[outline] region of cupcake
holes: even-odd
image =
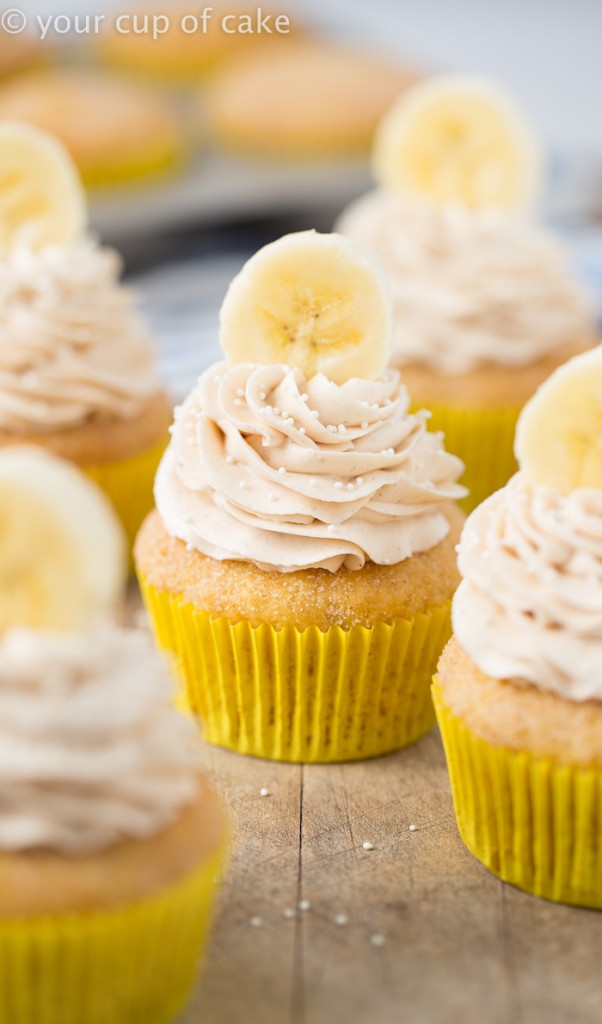
[[[121,266],[118,256],[84,234],[85,206],[76,172],[57,142],[25,125],[0,124],[0,153],[3,169],[11,172],[16,186],[4,188],[0,225],[0,445],[36,444],[79,465],[107,492],[131,539],[152,504],[152,480],[166,442],[171,410],[156,369],[152,340],[135,309],[131,295],[119,282]]]
[[[602,460],[599,441],[602,418],[602,353],[598,349],[575,358],[554,373],[524,408],[518,423],[516,449],[521,469],[504,488],[492,496],[467,519],[459,547],[459,566],[463,579],[453,601],[454,636],[442,655],[434,685],[435,704],[448,763],[459,830],[470,851],[496,875],[533,894],[557,901],[602,909]]]
[[[225,819],[219,802],[197,769],[193,727],[169,705],[169,675],[146,634],[103,626],[82,634],[38,633],[26,630],[12,630],[0,640],[0,714],[2,733],[0,836],[0,949],[3,963],[0,1008],[2,1021],[55,1024],[104,1024],[108,1021],[143,1021],[147,1024],[169,1024],[188,999],[205,939],[225,840]]]
[[[281,43],[259,59],[254,55],[228,64],[210,83],[201,96],[202,109],[217,144],[228,150],[260,157],[291,160],[364,156],[368,151],[376,125],[395,96],[417,78],[415,73],[391,63],[379,56],[347,49],[321,41],[301,40]]]
[[[158,175],[163,175],[182,166],[185,154],[183,132],[176,109],[159,93],[121,75],[78,68],[48,68],[23,74],[0,87],[0,119],[24,121],[57,137],[68,148],[86,186],[104,186],[127,183]]]
[[[167,10],[165,4],[133,5],[113,23],[112,30],[103,33],[99,40],[101,56],[115,67],[178,86],[195,83],[200,77],[243,55],[251,54],[259,61],[268,48],[282,46],[293,35],[299,33],[297,18],[288,17],[288,26],[281,20],[279,26],[289,30],[285,33],[276,29],[275,19],[287,17],[282,8],[271,9],[263,3],[259,9],[237,1],[233,3],[219,3],[212,7],[192,9],[190,5],[170,4]],[[257,31],[258,23],[267,24],[267,30]],[[139,30],[145,25],[150,26],[148,31]]]
[[[395,302],[395,336],[394,365],[401,367],[414,401],[433,410],[432,428],[444,429],[447,447],[466,462],[467,508],[472,508],[507,481],[516,470],[512,444],[519,409],[556,367],[594,343],[594,324],[589,302],[574,279],[559,241],[530,221],[525,214],[534,199],[538,177],[539,157],[527,127],[508,99],[486,83],[466,78],[444,78],[419,84],[397,102],[381,123],[373,147],[373,172],[379,187],[346,209],[336,228],[375,254],[389,275]]]
[[[142,527],[135,549],[137,571],[159,644],[176,654],[190,707],[200,716],[206,740],[244,753],[287,761],[336,761],[378,756],[417,739],[433,726],[429,674],[450,631],[449,605],[457,580],[454,548],[463,516],[453,502],[465,492],[456,482],[463,466],[444,450],[440,436],[426,430],[426,413],[410,414],[408,395],[398,370],[386,370],[391,340],[390,305],[378,267],[346,239],[309,231],[287,236],[257,252],[231,284],[221,312],[221,343],[228,361],[209,368],[176,414],[171,441],[155,480],[156,509]]]

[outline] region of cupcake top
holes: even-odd
[[[45,848],[73,856],[98,851],[124,840],[149,838],[174,821],[183,807],[193,801],[197,792],[193,724],[170,707],[171,685],[166,667],[145,633],[102,626],[84,634],[53,634],[14,629],[0,641],[0,775],[2,795],[0,802],[0,849],[12,851]]]
[[[395,308],[395,365],[419,364],[443,374],[462,374],[489,363],[516,368],[539,360],[570,339],[587,336],[592,330],[591,306],[579,284],[573,279],[564,250],[555,238],[527,221],[496,209],[471,210],[458,206],[440,206],[410,199],[392,190],[377,189],[353,204],[340,219],[338,229],[376,255],[389,272]]]
[[[126,418],[135,416],[159,388],[149,336],[136,313],[131,296],[119,283],[120,261],[114,252],[102,249],[84,234],[86,219],[85,199],[78,174],[64,147],[49,136],[29,126],[0,121],[0,159],[3,170],[2,203],[0,210],[0,430],[20,434],[36,434],[74,427],[99,414]]]
[[[602,462],[599,446],[599,423],[602,416],[602,354],[595,350],[568,362],[552,375],[526,407],[519,423],[516,448],[521,470],[507,485],[477,508],[466,522],[459,547],[458,565],[463,579],[453,601],[453,627],[460,645],[482,671],[494,678],[529,683],[575,701],[602,699]]]
[[[537,192],[540,158],[529,128],[506,96],[486,82],[457,75],[420,83],[400,98],[383,120],[374,140],[373,168],[378,188],[352,205],[339,220],[338,229],[377,256],[391,277],[395,306],[395,364],[419,364],[441,374],[463,374],[485,365],[521,367],[547,356],[559,346],[593,333],[593,318],[589,302],[572,276],[564,251],[554,238],[530,224],[524,215]]]
[[[176,415],[171,442],[156,478],[156,505],[168,532],[207,556],[252,562],[262,569],[286,572],[309,568],[359,569],[369,560],[383,565],[398,562],[441,541],[449,529],[444,506],[466,492],[457,482],[464,465],[445,451],[441,435],[427,432],[427,413],[410,413],[409,398],[398,371],[385,369],[390,344],[388,308],[379,273],[360,251],[339,236],[304,232],[286,237],[257,253],[233,282],[222,311],[222,343],[228,355],[242,347],[259,360],[210,367]],[[347,362],[359,371],[363,357],[370,376],[345,376]],[[306,324],[300,301],[312,310]],[[276,360],[275,354],[292,357],[290,363]],[[320,370],[322,358],[330,374]]]
[[[94,240],[87,238],[62,246],[47,246],[38,251],[22,245],[0,258],[0,429],[13,433],[43,433],[73,427],[98,414],[126,418],[137,415],[159,387],[152,344],[146,329],[135,308],[131,293],[119,283],[121,264],[115,251],[100,248]]]

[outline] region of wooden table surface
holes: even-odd
[[[457,833],[442,747],[436,731],[418,744],[395,755],[370,762],[329,766],[289,766],[254,760],[206,746],[203,753],[206,768],[230,808],[237,840],[221,897],[204,977],[182,1024],[470,1024],[598,1024],[602,1019],[602,914],[543,902],[498,881],[469,854]]]
[[[193,1000],[178,1024],[597,1024],[602,1023],[602,913],[558,905],[531,897],[493,877],[464,847],[456,828],[444,753],[436,730],[417,744],[394,755],[367,762],[333,765],[286,765],[248,758],[203,744],[204,767],[229,808],[234,831],[232,855],[222,888],[204,972]],[[131,589],[125,618],[141,626],[145,620],[137,590]]]

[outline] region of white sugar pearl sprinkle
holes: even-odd
[[[334,921],[336,925],[341,927],[347,925],[348,921],[348,917],[345,913],[340,913],[335,916]]]
[[[283,475],[286,473],[286,469],[284,466],[280,466],[278,469],[278,473],[282,475]]]
[[[335,524],[329,524],[327,528],[329,533],[335,533],[337,528]]]
[[[319,418],[319,414],[320,415],[318,410],[312,410],[311,412],[311,416],[316,419]]]
[[[244,490],[248,488],[248,484],[243,480],[242,479],[239,483],[239,488]]]
[[[369,425],[367,421],[362,421],[361,424],[361,428],[365,430],[366,428],[367,430]]]
[[[242,399],[238,398],[237,397],[234,401],[234,405],[237,407],[241,407],[243,404],[243,403]]]
[[[345,433],[346,431],[346,426],[343,424],[339,424],[338,427],[338,432],[341,433]]]
[[[308,400],[308,395],[305,393],[304,392],[301,396],[301,399],[305,404]]]
[[[302,426],[299,429],[299,433],[302,435],[306,435],[306,428]]]
[[[362,477],[358,477],[356,481],[357,486],[361,486],[360,487],[364,484],[364,478]]]
[[[374,845],[369,841],[364,841],[362,844],[362,848],[366,851],[370,851],[374,850]]]
[[[276,406],[275,405],[272,409],[273,414],[277,416],[280,415],[280,408]]]
[[[257,928],[262,926],[263,924],[263,919],[258,916],[254,916],[250,918],[250,923],[252,927],[256,927]]]
[[[270,793],[269,789],[266,787],[262,787],[260,790],[260,796],[263,797],[267,797],[271,794]]]
[[[347,485],[347,490],[353,490],[354,488],[354,484],[351,482],[350,481]]]
[[[259,398],[261,401],[265,401],[266,397],[267,397],[265,391],[264,393],[263,391],[259,393]]]
[[[314,478],[310,478],[309,483],[309,484],[311,487],[315,487],[317,484],[317,480]]]
[[[244,389],[242,388],[238,388],[236,391],[236,395],[241,398],[244,397],[245,393]]]
[[[230,465],[234,464],[235,460],[233,456],[231,455],[227,455],[226,458],[226,463]]]
[[[274,493],[272,491],[269,495],[269,500],[273,502],[277,501],[278,500],[278,496]]]
[[[283,917],[288,920],[294,919],[296,915],[294,908],[285,908],[283,911]]]
[[[337,481],[334,485],[335,489],[339,490],[343,488],[343,484],[341,481]]]
[[[306,899],[302,899],[298,904],[298,909],[303,912],[308,912],[311,908],[311,902]]]
[[[410,824],[408,828],[409,832],[416,832],[418,827],[414,824]]]
[[[327,430],[332,433],[336,433],[337,429],[336,425],[332,424],[327,425]]]
[[[377,933],[370,937],[370,941],[373,946],[378,948],[383,946],[385,943],[385,937],[381,934]]]

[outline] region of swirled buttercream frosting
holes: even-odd
[[[194,727],[171,707],[171,687],[167,669],[146,633],[102,626],[85,635],[40,633],[18,629],[6,634],[0,644],[0,850],[47,848],[74,855],[96,851],[130,838],[147,839],[175,820],[182,807],[194,800],[197,790],[194,762]]]
[[[460,645],[480,669],[493,678],[524,681],[573,700],[602,699],[602,491],[582,488],[564,496],[547,487],[531,485],[520,472],[502,489],[477,508],[466,522],[459,548],[458,564],[463,579],[453,601],[453,626]]]
[[[588,300],[572,276],[563,248],[551,235],[522,220],[497,211],[473,211],[422,204],[383,190],[375,190],[352,205],[342,216],[336,228],[375,255],[389,275],[395,308],[395,365],[419,364],[445,374],[461,374],[488,363],[517,368],[549,355],[558,346],[591,333],[593,320]]]
[[[410,414],[408,395],[397,370],[390,370],[377,381],[353,379],[338,386],[319,373],[307,381],[300,370],[282,365],[220,364],[209,369],[177,413],[170,444],[157,475],[155,494],[157,507],[167,531],[202,553],[215,558],[250,561],[262,569],[286,572],[308,568],[359,569],[367,562],[393,564],[439,543],[449,531],[444,506],[466,492],[456,483],[464,468],[460,460],[445,451],[441,435],[426,430],[426,413]]]
[[[65,247],[51,246],[37,252],[21,246],[0,261],[0,429],[19,434],[51,432],[79,425],[98,413],[127,419],[138,414],[159,388],[152,344],[143,322],[135,308],[130,292],[119,283],[121,264],[116,252],[98,247],[93,240],[87,239]]]

